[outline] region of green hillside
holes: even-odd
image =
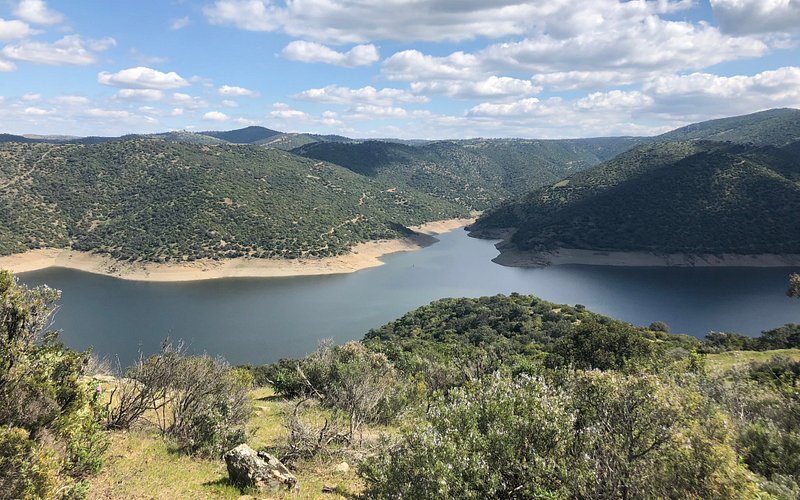
[[[701,140],[728,141],[738,143],[751,143],[761,145],[771,145],[782,146],[800,140],[800,110],[788,108],[770,110],[746,115],[707,121],[686,126],[653,138],[656,142],[665,142],[683,140]]]
[[[424,191],[449,201],[480,209],[484,209],[495,205],[501,200],[555,182],[572,173],[586,169],[640,142],[637,138],[602,138],[598,139],[548,141],[513,139],[477,139],[465,141],[440,141],[414,145],[385,141],[368,141],[356,143],[315,142],[304,145],[292,151],[304,156],[332,162],[346,167],[355,172],[399,186],[406,186]]]
[[[532,193],[520,202],[507,204],[488,214],[475,224],[476,235],[487,234],[500,227],[517,229],[509,243],[518,250],[541,250],[559,247],[598,250],[642,250],[669,253],[800,253],[800,181],[800,166],[793,151],[797,144],[785,147],[736,145],[712,142],[674,142],[662,144],[640,146],[598,167]]]
[[[366,178],[341,167],[258,146],[198,145],[151,139],[135,139],[94,145],[2,144],[0,152],[0,253],[7,254],[43,247],[69,248],[105,253],[124,260],[167,261],[244,256],[294,258],[338,255],[347,252],[353,244],[374,239],[396,237],[404,226],[469,214],[465,207],[409,189]]]
[[[250,126],[240,129],[225,131],[209,131],[199,132],[200,135],[204,135],[216,138],[230,143],[241,144],[249,144],[258,142],[280,134],[280,132],[263,127],[257,126]]]

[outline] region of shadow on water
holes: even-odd
[[[416,252],[388,255],[383,266],[345,275],[286,278],[242,278],[180,283],[133,282],[57,268],[23,274],[20,279],[32,285],[46,283],[63,291],[62,305],[54,322],[68,345],[82,349],[92,345],[98,355],[119,355],[123,365],[132,360],[140,348],[146,353],[155,351],[164,337],[187,340],[192,350],[223,355],[234,363],[263,363],[302,355],[314,349],[320,339],[330,338],[338,343],[363,337],[366,332],[432,300],[447,297],[469,297],[514,292],[534,294],[553,302],[586,305],[590,309],[638,324],[665,321],[675,331],[702,337],[710,330],[733,331],[750,334],[789,322],[800,322],[800,304],[784,295],[791,268],[621,268],[598,266],[559,266],[540,269],[507,268],[490,262],[497,253],[491,242],[467,237],[463,230],[436,236],[441,241]]]

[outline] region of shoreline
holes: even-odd
[[[539,252],[520,251],[504,247],[493,262],[508,267],[538,268],[553,265],[586,265],[632,267],[759,267],[763,268],[774,267],[800,267],[800,254],[762,254],[748,255],[724,253],[720,254],[663,254],[639,251],[602,251],[560,248],[551,251]]]
[[[110,257],[91,253],[64,249],[39,249],[0,257],[0,269],[8,269],[16,274],[54,267],[60,267],[134,281],[165,282],[179,282],[241,277],[287,277],[344,274],[383,265],[382,257],[393,253],[419,250],[436,242],[434,235],[445,233],[464,227],[475,221],[474,217],[429,222],[418,226],[409,227],[417,234],[400,239],[372,241],[356,244],[350,253],[340,256],[315,259],[274,259],[240,258],[221,260],[206,259],[177,264],[147,263],[132,263],[116,260]]]

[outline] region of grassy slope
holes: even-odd
[[[796,361],[800,361],[800,349],[779,349],[781,350],[759,351],[731,351],[718,354],[711,354],[707,355],[707,361],[709,370],[713,372],[723,372],[738,366],[742,366],[754,362],[766,362],[774,356],[786,356]]]
[[[168,446],[152,429],[127,432],[113,432],[111,436],[112,444],[103,470],[91,480],[90,499],[118,499],[182,498],[194,499],[205,498],[239,498],[242,492],[228,483],[226,467],[223,461],[203,460],[180,455],[170,451]],[[359,493],[361,484],[355,473],[355,464],[351,464],[350,472],[340,473],[333,470],[336,463],[313,462],[300,464],[296,473],[300,490],[292,494],[280,493],[269,498],[344,498],[339,494],[321,494],[323,485],[338,486],[337,491],[344,493]],[[281,445],[285,439],[287,430],[282,426],[282,413],[283,401],[273,397],[271,389],[257,389],[252,393],[255,412],[248,427],[254,432],[248,444],[255,449]]]

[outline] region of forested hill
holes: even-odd
[[[384,183],[329,163],[303,158],[284,151],[256,146],[191,144],[154,139],[130,139],[87,145],[0,143],[0,255],[44,247],[68,248],[105,253],[124,260],[168,261],[248,256],[289,258],[339,255],[348,251],[353,244],[368,240],[397,237],[403,226],[468,215],[470,209],[417,191]]]
[[[639,146],[595,168],[529,194],[522,201],[508,203],[482,217],[473,227],[476,236],[496,234],[496,229],[509,228],[516,230],[506,245],[519,250],[540,250],[562,248],[601,250],[639,250],[666,253],[800,253],[800,162],[797,155],[798,142],[779,147],[735,144],[706,141],[678,141],[668,143]]]
[[[622,137],[569,140],[478,139],[463,141],[438,141],[420,145],[409,145],[385,141],[371,141],[350,143],[338,142],[319,142],[306,144],[293,150],[297,154],[338,164],[364,175],[433,193],[446,199],[464,203],[482,209],[492,206],[505,197],[523,193],[535,188],[553,183],[571,174],[593,166],[639,143],[643,139]]]
[[[800,110],[788,108],[770,110],[751,114],[708,121],[689,125],[651,139],[657,142],[667,142],[679,140],[708,140],[765,145],[783,146],[800,140]]]

